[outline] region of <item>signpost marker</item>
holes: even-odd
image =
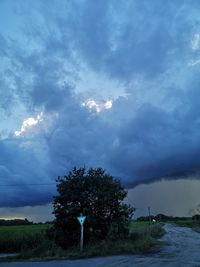
[[[82,251],[83,247],[83,231],[84,233],[83,229],[84,231],[83,226],[84,222],[86,218],[86,216],[83,216],[81,213],[79,217],[77,217],[77,218],[80,224],[81,228],[81,232],[80,245],[80,251]]]

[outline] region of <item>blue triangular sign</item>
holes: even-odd
[[[76,218],[78,219],[78,220],[81,225],[83,224],[86,218],[86,216],[80,216]]]

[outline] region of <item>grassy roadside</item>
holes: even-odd
[[[175,221],[172,223],[174,224],[181,227],[188,227],[194,230],[195,231],[200,233],[200,221],[193,220],[191,219],[187,219],[189,220]]]
[[[18,255],[9,260],[15,261],[18,260],[44,260],[67,259],[73,259],[88,258],[98,256],[107,256],[112,255],[127,254],[146,253],[151,251],[155,246],[161,243],[157,240],[165,233],[163,229],[161,224],[158,223],[152,224],[140,222],[131,222],[130,227],[130,232],[129,237],[125,239],[115,240],[111,240],[109,239],[96,243],[89,244],[85,246],[83,252],[79,252],[79,247],[75,247],[67,250],[63,250],[63,249],[57,246],[46,238],[43,238],[39,245],[34,248],[29,249],[25,249]],[[0,261],[5,261],[5,259],[1,259]]]

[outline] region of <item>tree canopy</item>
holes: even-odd
[[[127,193],[121,184],[119,180],[115,179],[101,168],[91,168],[87,170],[84,168],[74,168],[69,174],[63,177],[58,177],[57,182],[57,188],[58,194],[54,198],[53,202],[55,218],[54,229],[54,238],[59,245],[66,247],[77,245],[80,237],[80,226],[77,217],[82,213],[86,218],[84,225],[84,242],[95,240],[104,239],[109,235],[116,238],[120,236],[128,234],[128,223],[132,216],[134,210],[131,206],[124,203],[123,201],[127,194]]]

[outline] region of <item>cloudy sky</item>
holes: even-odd
[[[130,189],[130,199],[146,207],[145,192],[154,188],[151,194],[153,200],[160,187],[166,192],[166,204],[170,198],[170,191],[182,192],[183,186],[195,188],[199,187],[200,151],[200,111],[199,107],[200,95],[200,2],[196,0],[176,0],[172,1],[158,0],[50,0],[0,0],[0,185],[0,216],[22,216],[33,213],[37,216],[45,210],[50,213],[50,203],[55,192],[55,180],[58,175],[66,174],[73,166],[102,167],[121,180],[125,187]],[[183,197],[183,205],[193,209],[200,203],[195,189],[194,196],[190,190],[190,201]],[[138,196],[136,190],[142,186],[146,188]],[[164,203],[155,209],[165,212]],[[175,214],[178,206],[171,212]]]

